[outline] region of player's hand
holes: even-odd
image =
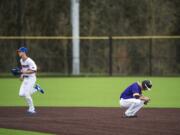
[[[19,80],[20,78],[20,81],[23,81],[23,75],[21,73]]]
[[[144,103],[145,105],[149,103],[150,99],[149,97],[141,96],[140,98],[143,102],[144,100]]]
[[[19,67],[14,67],[16,68],[12,68],[11,71],[11,72],[14,76],[19,77],[21,75],[21,71]]]
[[[25,74],[25,71],[21,70],[21,72],[20,70],[21,74]]]
[[[146,101],[150,101],[150,98],[148,97],[144,97],[145,102]]]
[[[144,97],[144,104],[147,105],[149,103],[150,99],[149,97]]]

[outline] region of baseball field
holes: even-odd
[[[179,118],[180,110],[180,94],[179,90],[180,86],[180,77],[88,77],[74,77],[70,78],[66,77],[60,78],[38,78],[37,83],[45,90],[45,94],[38,93],[38,92],[33,95],[34,103],[36,107],[37,114],[33,116],[30,116],[25,113],[27,108],[23,99],[18,96],[19,88],[21,82],[15,78],[4,78],[0,79],[0,107],[0,134],[20,134],[18,135],[24,134],[25,130],[38,132],[36,133],[32,132],[32,134],[44,134],[42,133],[69,135],[116,135],[120,134],[127,135],[132,134],[136,135],[143,134],[150,135],[154,134],[158,135],[162,134],[167,135],[178,135],[180,132],[180,116]],[[119,95],[128,85],[136,81],[140,81],[146,79],[150,79],[153,83],[153,87],[151,91],[144,92],[144,95],[148,96],[152,99],[150,103],[138,113],[139,118],[131,119],[127,119],[121,118],[123,111],[119,106]],[[24,131],[16,131],[20,129]],[[10,130],[15,129],[17,130]]]

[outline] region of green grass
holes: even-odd
[[[180,77],[174,77],[170,78],[170,77],[165,78],[161,77],[147,77],[149,78],[141,77],[95,77],[85,78],[81,78],[38,78],[38,83],[44,88],[46,93],[43,95],[39,93],[35,93],[33,96],[35,105],[38,106],[74,106],[111,107],[119,107],[119,96],[122,91],[130,84],[136,81],[146,79],[151,79],[153,83],[152,91],[143,92],[143,93],[151,98],[151,103],[146,107],[172,107],[179,108],[180,104],[179,100],[180,100]],[[19,88],[21,82],[17,79],[0,79],[0,106],[24,106],[26,105],[23,99],[18,96]]]
[[[51,134],[37,132],[26,131],[20,130],[8,129],[0,128],[0,135],[53,135]]]

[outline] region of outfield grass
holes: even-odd
[[[149,78],[141,77],[91,77],[89,78],[38,78],[38,82],[45,90],[45,94],[43,95],[39,93],[35,93],[33,96],[35,105],[38,106],[71,106],[104,107],[119,107],[119,96],[122,91],[130,84],[136,81],[146,79],[151,79],[153,83],[153,87],[152,91],[145,92],[143,93],[151,98],[151,103],[146,107],[171,107],[180,108],[180,90],[179,92],[180,84],[180,77],[174,77],[170,78],[170,77],[165,78],[161,77],[147,77]],[[21,82],[17,79],[6,79],[2,78],[4,79],[0,79],[0,106],[24,106],[26,105],[23,99],[18,96],[19,88]]]
[[[18,130],[10,129],[0,128],[0,135],[53,135],[51,134],[37,132],[28,131]]]

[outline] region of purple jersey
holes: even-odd
[[[134,98],[133,95],[135,93],[139,93],[141,95],[142,94],[141,89],[141,88],[138,84],[137,82],[136,82],[132,84],[124,90],[125,91],[121,94],[120,98],[127,99]]]

